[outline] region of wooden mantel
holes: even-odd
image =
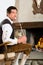
[[[13,23],[15,24],[13,25],[15,29],[19,29],[20,28],[20,24],[21,24],[22,28],[26,29],[31,28],[43,28],[43,22],[22,22],[22,23],[18,24],[20,23]]]

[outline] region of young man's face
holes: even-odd
[[[17,16],[17,10],[16,9],[12,9],[11,11],[12,12],[8,14],[8,16],[12,21],[16,20]]]

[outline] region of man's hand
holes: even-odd
[[[26,44],[27,38],[26,36],[21,36],[23,37],[19,37],[18,42],[19,43],[21,43]]]

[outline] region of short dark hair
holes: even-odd
[[[18,11],[18,10],[15,6],[11,6],[7,8],[7,13],[11,13],[11,10],[14,9]]]

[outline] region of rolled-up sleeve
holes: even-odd
[[[7,45],[12,45],[17,44],[17,40],[18,42],[17,38],[11,39],[13,38],[10,38],[11,35],[13,30],[10,24],[6,24],[2,25],[2,32],[3,30],[2,38],[3,42],[9,42],[7,41],[11,42],[11,43]]]

